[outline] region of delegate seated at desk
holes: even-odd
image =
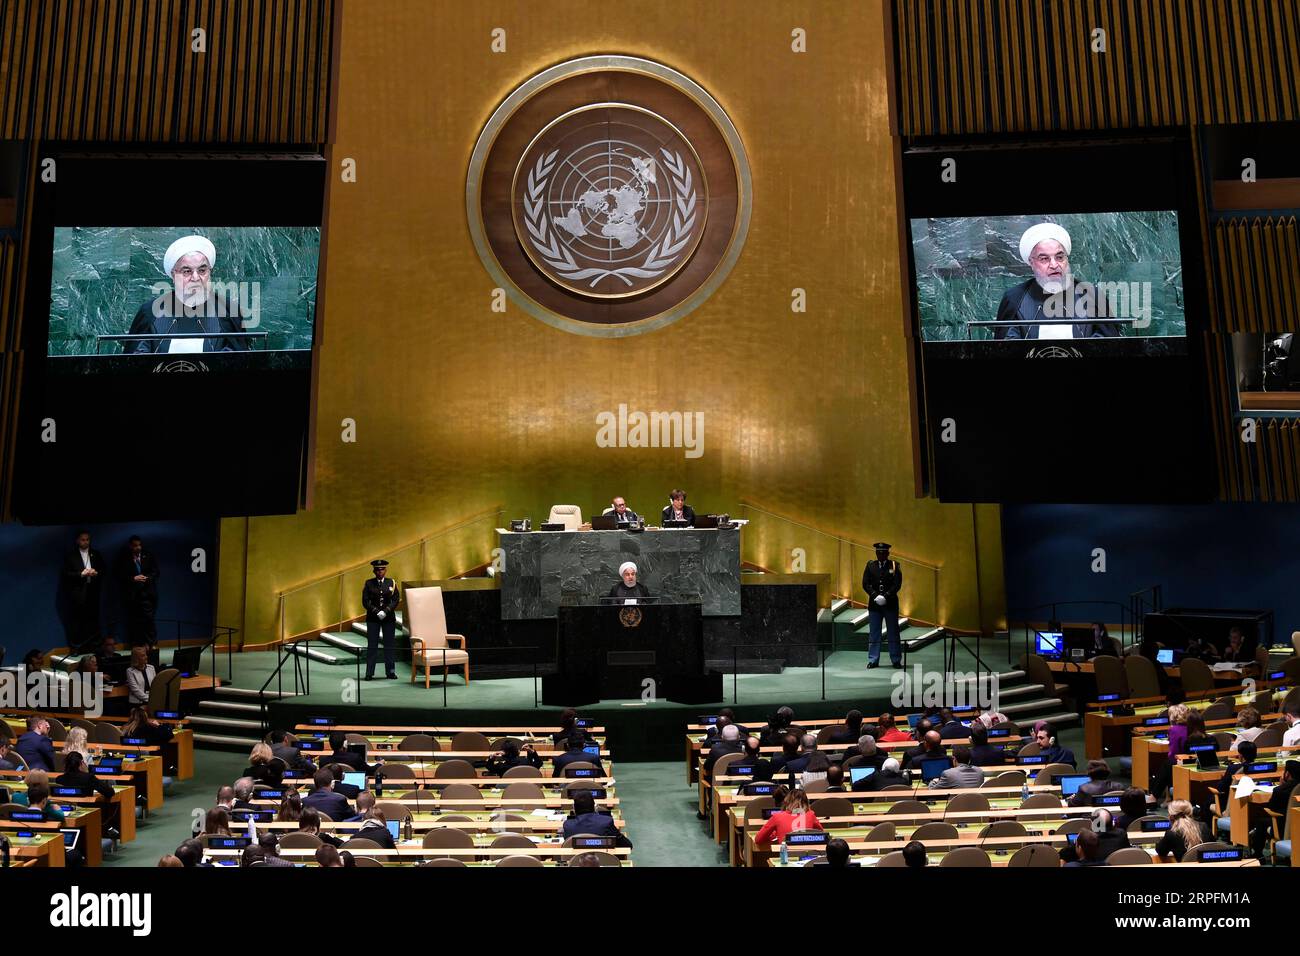
[[[637,581],[638,569],[634,562],[628,561],[620,565],[619,572],[623,580],[613,585],[607,597],[624,601],[634,601],[638,598],[647,598],[651,596],[647,587]]]
[[[685,504],[686,493],[680,489],[674,489],[670,494],[670,504],[663,508],[661,518],[662,522],[675,521],[687,521],[689,527],[694,527],[696,514],[691,507]]]

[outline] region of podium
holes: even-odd
[[[704,703],[722,700],[721,673],[704,671],[703,633],[700,603],[646,603],[563,605],[557,609],[557,674],[543,678],[543,703],[555,706],[578,706],[608,699],[641,699],[645,694],[679,703]]]

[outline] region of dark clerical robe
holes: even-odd
[[[1054,318],[1045,313],[1045,304],[1050,297],[1033,277],[1007,290],[1000,303],[996,315],[996,321],[1010,323],[1027,323],[994,328],[994,339],[1040,339],[1040,326],[1033,321]],[[1121,334],[1118,326],[1114,323],[1085,321],[1072,324],[1074,339],[1117,336]],[[1077,284],[1074,288],[1075,299],[1073,318],[1092,318],[1095,313],[1092,304],[1083,299],[1083,291]],[[1063,299],[1056,306],[1063,313],[1064,304]],[[1061,313],[1055,318],[1066,318]]]
[[[193,307],[185,307],[176,300],[174,293],[170,291],[142,304],[136,314],[129,330],[130,334],[160,334],[160,338],[129,341],[122,344],[126,353],[167,353],[173,351],[198,351],[197,345],[182,349],[181,343],[202,342],[202,352],[235,351],[247,350],[247,339],[212,336],[202,339],[185,340],[166,338],[167,334],[241,332],[245,331],[238,303],[228,299],[219,306],[214,292],[204,303]]]

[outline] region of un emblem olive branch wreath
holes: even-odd
[[[674,190],[674,208],[672,221],[661,239],[653,245],[640,265],[610,270],[581,266],[553,229],[546,213],[545,192],[558,155],[558,150],[540,156],[526,179],[524,201],[525,225],[540,256],[556,274],[570,281],[591,280],[588,287],[593,287],[604,278],[615,277],[632,286],[632,278],[656,279],[676,262],[689,242],[696,221],[697,199],[691,172],[680,155],[661,147],[664,165],[670,173]]]

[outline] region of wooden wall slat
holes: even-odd
[[[1300,0],[894,0],[897,34],[900,135],[909,137],[1120,128],[1300,119]],[[1106,30],[1108,53],[1091,53],[1091,31],[1098,27]],[[302,39],[310,45],[310,28]]]
[[[0,139],[178,143],[235,142],[270,144],[317,144],[325,142],[336,0],[8,0],[0,6]],[[191,29],[201,26],[207,31],[207,53],[191,50]],[[988,50],[972,46],[966,54],[971,71],[987,62]],[[963,102],[973,109],[980,99],[972,74]],[[968,21],[973,28],[980,22],[973,13]]]

